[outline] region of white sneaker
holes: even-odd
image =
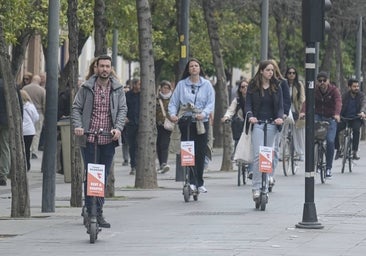
[[[202,193],[207,193],[207,190],[204,186],[200,186],[198,189],[199,192]]]
[[[166,164],[163,164],[161,168],[160,174],[161,172],[162,174],[168,172],[170,170],[170,166]]]
[[[197,189],[197,188],[194,184],[190,184],[190,188],[192,191],[196,191]]]
[[[255,200],[260,197],[260,190],[252,190],[253,198],[253,200]]]
[[[269,178],[269,184],[270,186],[274,186],[275,182],[274,178],[271,176]]]

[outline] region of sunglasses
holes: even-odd
[[[320,83],[324,83],[328,80],[326,79],[318,79],[318,82]]]
[[[292,75],[291,74],[295,75],[297,73],[295,72],[288,72],[288,75]]]

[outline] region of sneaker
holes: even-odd
[[[331,178],[332,176],[331,171],[332,170],[328,169],[326,171],[326,178]]]
[[[340,151],[338,150],[337,149],[334,160],[336,160],[342,157],[342,155]]]
[[[5,179],[0,179],[0,186],[7,186],[7,183]]]
[[[130,172],[129,175],[135,175],[136,171],[136,168],[134,167],[132,167]]]
[[[269,184],[270,186],[274,186],[275,182],[275,180],[271,175],[269,178]]]
[[[253,198],[253,200],[255,200],[260,197],[260,191],[258,190],[252,190]]]
[[[170,166],[164,163],[164,165],[163,163],[160,169],[160,172],[158,172],[163,174],[169,171],[170,170]]]
[[[124,160],[124,163],[123,161],[122,166],[128,166],[128,160]]]
[[[207,190],[204,186],[200,186],[198,189],[199,192],[202,193],[207,193]]]
[[[359,160],[360,158],[357,153],[357,151],[353,151],[353,155],[352,159],[355,160]]]
[[[98,217],[97,215],[97,221],[100,227],[105,228],[109,228],[111,227],[110,223],[109,223],[104,219],[103,215],[99,215]]]
[[[197,189],[196,185],[192,184],[190,184],[190,188],[192,191],[196,191]]]

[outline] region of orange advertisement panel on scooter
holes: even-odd
[[[272,173],[272,166],[273,156],[274,152],[272,147],[260,146],[259,153],[259,171],[262,172],[268,173]]]
[[[104,197],[105,189],[105,166],[103,165],[97,164],[93,164],[89,163],[88,165],[87,178],[87,195],[90,196],[100,197]]]
[[[181,144],[181,166],[194,166],[195,164],[195,156],[194,145],[194,141],[182,141]]]

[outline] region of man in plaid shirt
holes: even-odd
[[[72,124],[74,128],[75,135],[79,136],[82,147],[81,148],[85,168],[90,163],[96,163],[105,165],[105,185],[107,180],[108,176],[115,152],[115,147],[118,146],[118,141],[124,126],[127,110],[125,95],[123,87],[119,81],[112,76],[112,60],[110,56],[104,55],[97,58],[97,73],[88,79],[79,89],[75,97],[72,108]],[[103,212],[104,197],[97,201],[97,220],[100,227],[110,228],[110,224],[104,219]],[[84,131],[93,132],[98,131],[101,129],[106,132],[110,132],[111,136],[98,136],[97,149],[97,161],[94,160],[94,135],[84,136]],[[88,214],[91,210],[91,197],[86,195],[86,182],[84,188],[85,200],[85,204]]]

